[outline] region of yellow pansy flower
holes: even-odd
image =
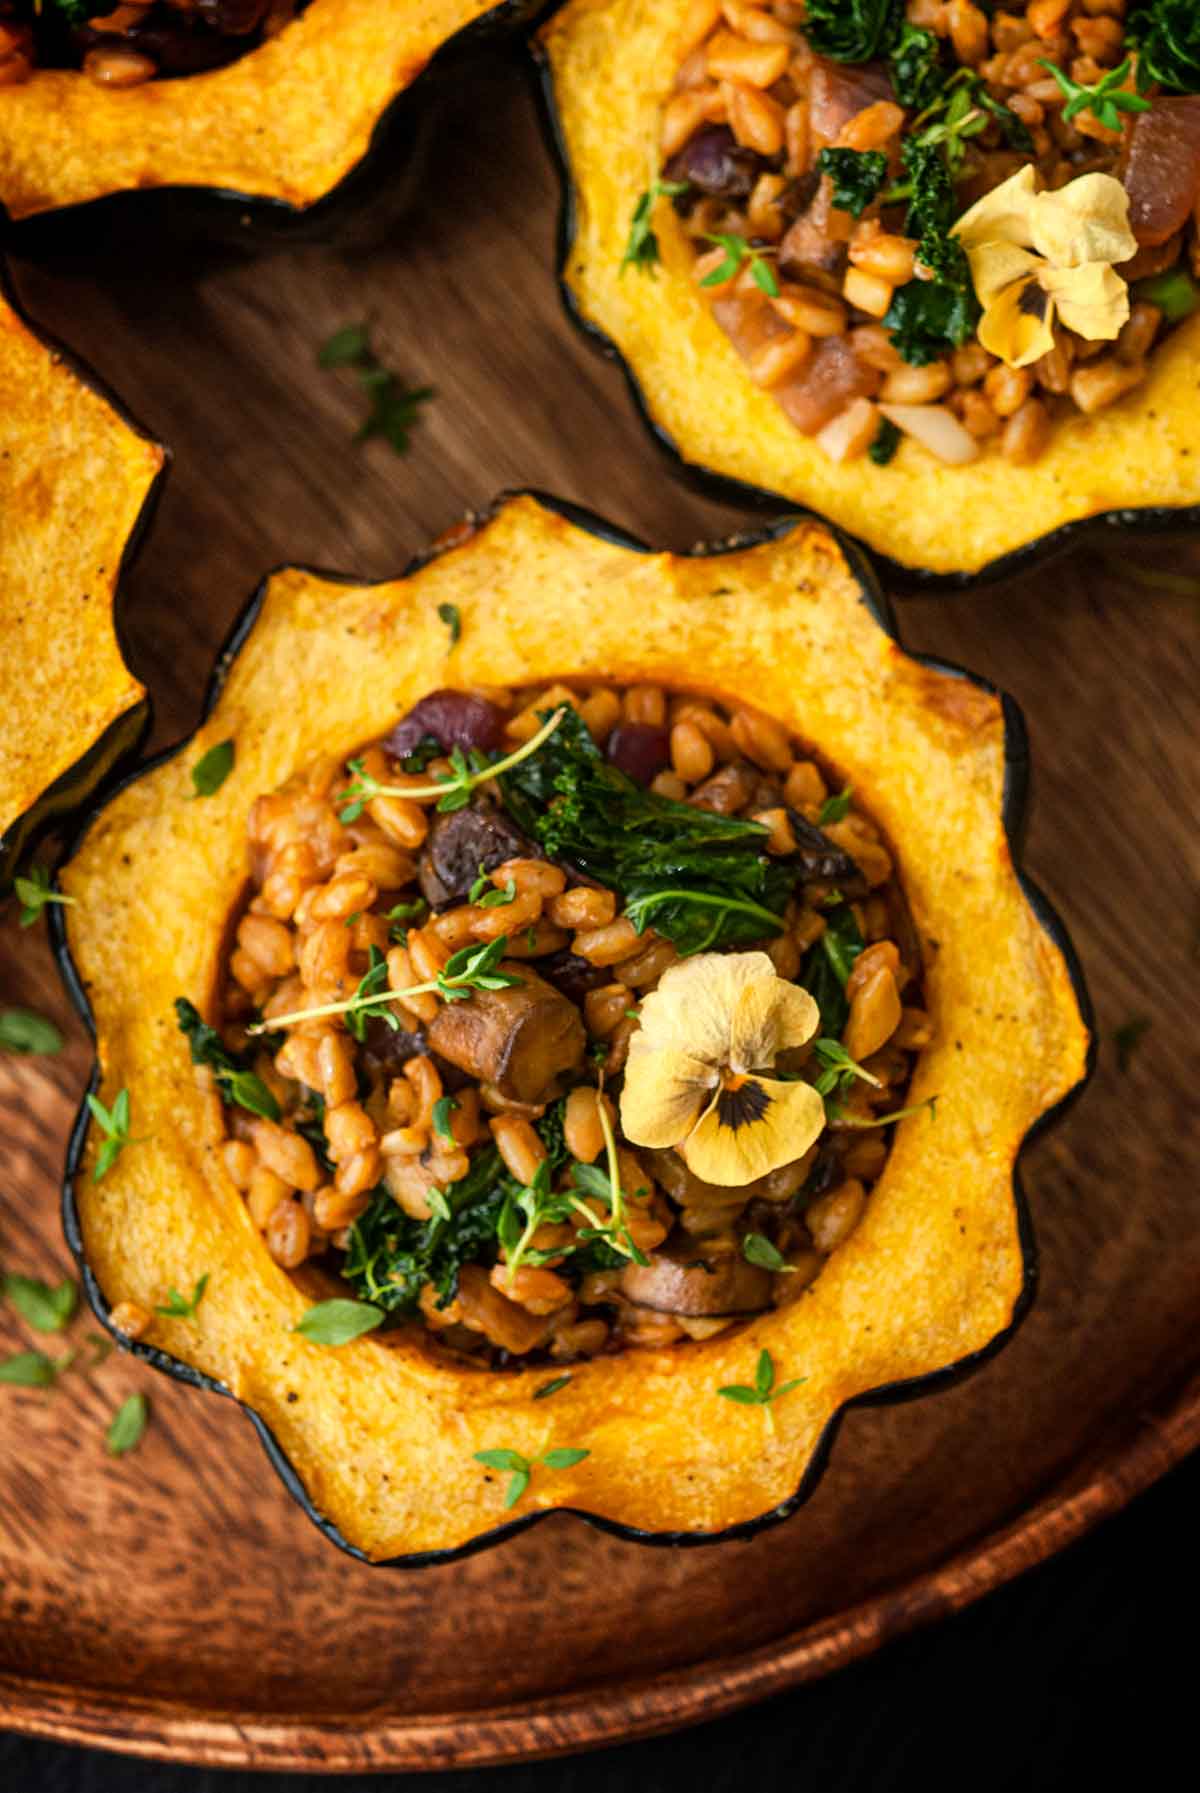
[[[669,969],[640,1007],[641,1025],[630,1044],[621,1099],[621,1125],[631,1143],[657,1148],[677,1147],[694,1175],[709,1183],[738,1188],[804,1155],[825,1126],[824,1102],[811,1083],[768,1077],[780,1053],[806,1044],[817,1032],[820,1011],[808,992],[778,976],[769,957],[763,951],[734,954],[699,954]]]
[[[1057,191],[1037,192],[1034,166],[1028,164],[966,211],[952,229],[967,254],[976,294],[984,312],[977,333],[982,346],[1011,367],[1024,367],[1053,348],[1053,323],[1056,315],[1065,327],[1088,340],[1114,340],[1129,314],[1128,287],[1112,265],[1130,260],[1139,247],[1128,225],[1128,196],[1121,183],[1108,174],[1084,174]]]

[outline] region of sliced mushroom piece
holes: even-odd
[[[560,1094],[562,1077],[582,1065],[587,1042],[581,1015],[571,1002],[524,963],[504,960],[502,969],[519,976],[520,982],[499,990],[474,990],[468,1000],[443,1005],[426,1030],[430,1049],[481,1083],[494,1086],[502,1097],[519,1103],[545,1104]]]
[[[774,1203],[786,1201],[804,1185],[816,1157],[818,1147],[814,1147],[800,1158],[776,1169],[746,1185],[733,1187],[710,1184],[694,1174],[675,1149],[643,1150],[641,1154],[654,1180],[680,1207],[725,1205],[739,1210],[752,1200],[759,1199]]]
[[[479,794],[461,809],[436,815],[418,862],[418,875],[422,894],[435,912],[466,900],[478,877],[512,858],[544,858],[542,851],[491,799]]]
[[[716,1250],[710,1241],[703,1246],[685,1236],[675,1235],[654,1253],[646,1265],[630,1264],[621,1274],[620,1290],[627,1300],[660,1313],[701,1318],[747,1314],[765,1311],[771,1304],[771,1273],[747,1262],[739,1253],[728,1249]]]
[[[863,873],[851,855],[829,838],[822,829],[794,809],[788,808],[788,815],[797,844],[794,852],[787,857],[786,864],[795,868],[802,883],[835,883],[847,900],[856,900],[867,895],[868,886]]]

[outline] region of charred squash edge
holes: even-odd
[[[250,226],[265,238],[282,237],[290,241],[321,236],[333,220],[361,210],[373,194],[385,185],[385,177],[405,147],[419,158],[418,114],[430,90],[453,63],[491,42],[496,42],[538,23],[558,0],[499,0],[446,39],[409,85],[398,90],[377,119],[363,155],[329,189],[305,206],[264,193],[245,193],[231,187],[178,183],[146,187],[116,188],[96,196],[11,217],[0,194],[0,231],[33,252],[56,245],[84,220],[101,229],[122,213],[164,209],[170,217],[203,236],[210,226],[216,235],[245,240]],[[181,79],[204,79],[202,74]]]
[[[415,1569],[460,1560],[515,1536],[553,1513],[568,1513],[622,1540],[664,1547],[697,1547],[748,1538],[789,1518],[813,1493],[825,1468],[843,1418],[849,1408],[897,1403],[950,1386],[986,1363],[1010,1339],[1030,1309],[1038,1280],[1037,1250],[1019,1166],[1026,1147],[1067,1111],[1093,1074],[1097,1044],[1093,1009],[1080,962],[1064,925],[1044,893],[1019,869],[1019,860],[1030,773],[1027,733],[1019,706],[987,680],[934,656],[908,655],[917,665],[968,683],[1001,700],[1005,738],[1002,820],[1020,887],[1038,923],[1062,958],[1087,1042],[1081,1077],[1024,1135],[1014,1165],[1013,1188],[1023,1280],[1009,1323],[985,1347],[936,1371],[886,1384],[848,1400],[828,1420],[793,1495],[754,1519],[709,1532],[647,1530],[614,1521],[573,1506],[558,1506],[497,1525],[451,1548],[406,1553],[378,1561],[348,1541],[337,1526],[319,1511],[268,1425],[248,1404],[239,1401],[283,1484],[320,1532],[346,1554],[373,1567]],[[85,1292],[97,1320],[122,1348],[185,1385],[238,1400],[223,1384],[158,1348],[130,1341],[111,1326],[107,1301],[86,1258],[75,1185],[81,1170],[90,1117],[82,1102],[69,1141],[62,1192],[62,1226]],[[468,522],[481,528],[512,498],[528,497],[568,523],[607,542],[639,554],[655,553],[647,544],[582,507],[534,490],[506,492]],[[261,582],[233,627],[217,659],[197,728],[201,727],[215,705],[233,663],[256,623],[272,574]],[[862,552],[831,530],[860,588],[868,613],[897,646],[901,645],[893,612]],[[49,920],[55,953],[67,990],[94,1039],[96,1029],[88,997],[69,950],[66,915],[56,907]],[[806,513],[792,512],[764,530],[748,532],[693,552],[700,558],[714,558],[781,540],[799,523],[816,520]],[[189,749],[192,735],[141,764],[108,794],[110,800],[142,776]],[[401,577],[411,576],[442,550],[437,543],[412,558]],[[63,854],[70,858],[104,805],[85,820]],[[352,577],[304,568],[318,577],[350,585],[360,583]],[[99,1081],[97,1061],[87,1088],[94,1092]]]
[[[688,459],[662,424],[657,421],[630,362],[612,338],[583,312],[566,278],[575,239],[578,204],[577,188],[558,105],[549,56],[536,38],[530,38],[531,80],[548,148],[560,179],[561,195],[556,237],[556,270],[560,301],[570,323],[595,350],[618,365],[640,421],[666,456],[675,476],[703,496],[772,516],[799,508],[787,498],[762,487],[721,474]],[[895,560],[879,549],[853,537],[898,594],[947,595],[997,584],[1027,573],[1088,543],[1110,539],[1113,532],[1130,537],[1183,534],[1200,528],[1200,504],[1176,506],[1118,508],[1069,521],[993,559],[974,571],[935,572]],[[1015,478],[1035,477],[1037,469],[1017,468]],[[825,519],[833,533],[846,533]]]
[[[119,773],[140,751],[151,729],[153,700],[145,690],[140,700],[113,720],[99,738],[86,747],[77,760],[42,792],[36,801],[0,834],[0,900],[8,893],[13,877],[38,839],[85,804],[100,799],[109,780]],[[0,260],[0,297],[20,322],[77,381],[102,400],[120,422],[135,435],[161,449],[162,463],[146,494],[112,582],[112,624],[120,654],[128,665],[123,615],[126,580],[152,524],[170,463],[170,451],[139,424],[105,382],[64,345],[34,322],[20,302],[4,264]]]

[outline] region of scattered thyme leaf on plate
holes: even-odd
[[[355,437],[360,442],[378,436],[384,438],[398,454],[406,454],[410,446],[410,432],[420,419],[420,408],[435,395],[432,387],[411,388],[380,362],[371,344],[369,326],[362,323],[345,326],[334,333],[318,351],[317,364],[325,370],[347,369],[353,372],[369,403],[368,413]]]
[[[53,1286],[37,1279],[15,1274],[9,1274],[0,1279],[0,1291],[28,1324],[38,1331],[50,1333],[63,1331],[70,1322],[78,1306],[78,1286],[68,1278]]]
[[[148,1403],[145,1395],[139,1392],[130,1395],[117,1410],[106,1432],[105,1439],[106,1449],[109,1455],[122,1456],[134,1450],[140,1442],[145,1432],[148,1418]]]
[[[1112,1037],[1117,1056],[1118,1069],[1123,1073],[1128,1073],[1131,1068],[1134,1055],[1146,1033],[1150,1030],[1152,1023],[1148,1017],[1138,1016],[1131,1018],[1113,1030]]]
[[[21,905],[19,917],[20,927],[26,928],[34,924],[42,914],[47,905],[72,906],[76,899],[54,890],[48,869],[40,865],[32,868],[29,876],[19,876],[14,879],[14,891]]]
[[[0,1010],[0,1050],[20,1055],[51,1055],[60,1051],[63,1045],[63,1036],[55,1023],[31,1010],[14,1008]]]

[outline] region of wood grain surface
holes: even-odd
[[[1064,912],[1089,973],[1105,1043],[1092,1092],[1025,1162],[1042,1263],[1040,1300],[1012,1345],[968,1383],[917,1403],[851,1414],[814,1500],[784,1527],[750,1542],[676,1553],[623,1544],[564,1516],[464,1563],[410,1574],[373,1570],[336,1554],[285,1495],[236,1407],[183,1389],[118,1356],[47,1393],[0,1390],[0,1725],[190,1760],[315,1769],[442,1766],[577,1748],[701,1718],[829,1668],[969,1599],[1060,1546],[1200,1441],[1200,1222],[1195,1071],[1200,865],[1197,789],[1200,552],[1181,543],[1111,543],[1002,590],[903,606],[906,642],[986,672],[1025,706],[1038,776],[1026,865]],[[103,242],[13,269],[31,315],[88,357],[176,456],[158,521],[130,585],[129,647],[156,700],[159,744],[191,727],[217,645],[264,568],[292,559],[381,578],[457,515],[509,484],[532,484],[590,505],[654,542],[681,547],[745,521],[677,486],[635,420],[619,375],[574,336],[559,310],[550,270],[558,189],[521,79],[495,63],[466,79],[440,115],[426,194],[404,227],[370,249],[292,248],[259,261],[170,243]],[[0,1060],[0,1264],[33,1275],[63,1273],[57,1192],[67,1131],[89,1067],[89,1048],[57,982],[42,929],[19,932],[11,912],[0,923],[2,998],[56,1015],[70,1040],[58,1059]],[[315,349],[337,326],[370,317],[384,361],[437,392],[407,458],[351,443],[362,401],[350,380],[315,370]],[[134,1456],[108,1460],[102,1431],[132,1388],[149,1393],[153,1424]],[[1152,1023],[1125,1073],[1107,1036],[1134,1015]],[[2,1311],[0,1353],[32,1343],[11,1309]]]

